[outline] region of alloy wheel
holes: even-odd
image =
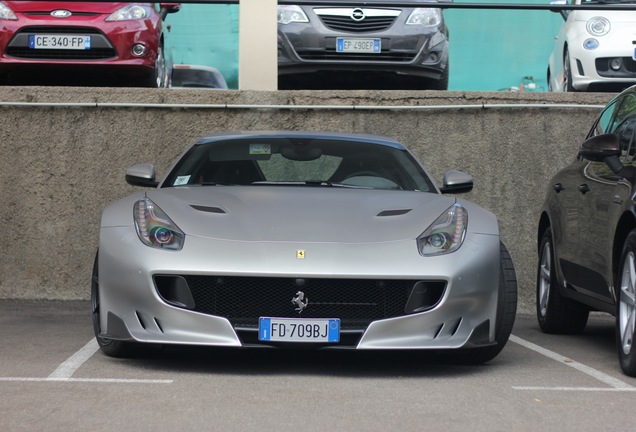
[[[550,290],[551,278],[551,247],[549,242],[545,242],[541,256],[540,263],[540,268],[539,275],[540,273],[539,288],[539,310],[542,317],[545,317],[547,313]]]
[[[636,293],[635,289],[636,281],[636,269],[634,252],[629,252],[626,256],[622,268],[619,305],[619,327],[621,347],[624,353],[628,355],[632,348],[634,332],[636,325]]]

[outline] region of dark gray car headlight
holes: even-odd
[[[310,22],[303,10],[299,6],[295,5],[279,5],[277,8],[277,22],[281,24],[288,24],[294,22]]]
[[[178,251],[182,249],[185,238],[185,235],[173,221],[152,201],[149,198],[145,197],[136,202],[134,206],[134,221],[137,234],[140,240],[146,245],[154,248]]]
[[[423,256],[429,256],[446,254],[456,251],[462,244],[467,230],[468,216],[467,210],[459,204],[454,204],[434,221],[417,239],[418,251]]]
[[[406,25],[419,25],[428,27],[432,27],[439,26],[442,21],[442,13],[440,9],[436,8],[415,8],[406,21]]]

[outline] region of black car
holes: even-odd
[[[278,60],[279,88],[283,89],[301,85],[307,88],[344,88],[447,89],[449,76],[448,41],[449,34],[441,11],[436,0],[422,0],[422,7],[401,7],[399,0],[383,1],[376,7],[371,0],[362,7],[352,6],[278,5]],[[395,7],[385,5],[393,1],[397,3]]]
[[[597,118],[586,139],[580,146],[577,157],[571,164],[560,171],[550,180],[538,227],[538,265],[536,295],[536,307],[540,328],[547,333],[575,334],[584,331],[590,310],[608,312],[616,317],[616,333],[619,361],[622,369],[627,375],[636,376],[636,344],[634,340],[636,321],[636,165],[634,161],[636,153],[635,131],[636,121],[636,85],[626,90],[612,100]]]

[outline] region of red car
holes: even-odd
[[[117,79],[121,85],[149,87],[167,87],[169,70],[164,55],[164,33],[163,22],[167,14],[180,10],[180,3],[74,2],[32,1],[0,1],[0,84],[32,79],[38,82],[66,78],[73,84],[83,79],[89,84],[100,85]]]

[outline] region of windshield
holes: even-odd
[[[389,146],[364,142],[328,139],[298,138],[263,138],[259,139],[235,139],[198,145],[189,150],[164,181],[161,187],[229,185],[260,185],[349,187],[375,189],[420,191],[435,191],[435,188],[421,167],[407,151]]]

